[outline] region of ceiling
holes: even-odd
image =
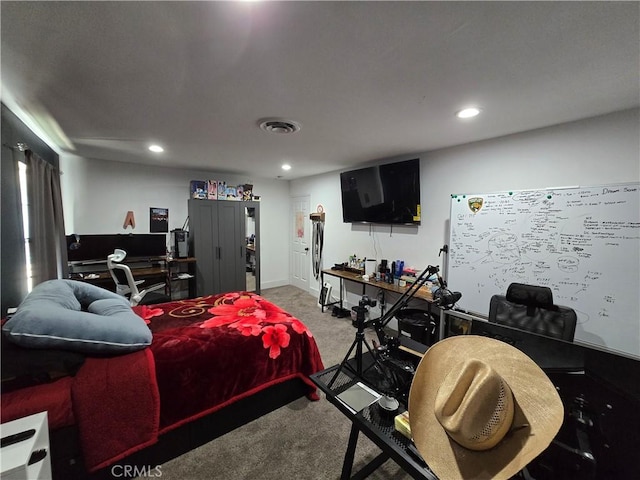
[[[59,151],[97,159],[241,174],[252,178],[296,178],[353,167],[373,161],[443,148],[640,106],[640,2],[17,2],[1,1],[1,49],[2,101]],[[257,122],[267,116],[300,122],[302,130],[288,135],[263,132]],[[482,114],[461,122],[453,113],[469,104],[481,107]],[[154,141],[166,149],[159,155],[146,149]],[[293,166],[287,173],[281,169],[283,162]]]

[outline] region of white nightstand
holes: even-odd
[[[0,426],[0,436],[3,438],[33,429],[35,433],[29,438],[0,448],[0,477],[4,480],[50,480],[52,477],[49,444],[49,436],[47,412],[40,413],[5,423]],[[42,450],[47,454],[41,459],[40,457],[43,452],[33,453]],[[30,459],[37,460],[29,466]]]

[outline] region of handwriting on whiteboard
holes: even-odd
[[[636,184],[619,186],[591,187],[465,195],[456,195],[452,197],[450,226],[448,280],[450,287],[462,292],[461,307],[480,313],[487,314],[490,298],[494,294],[504,294],[509,284],[515,282],[546,286],[552,289],[555,303],[573,308],[578,312],[579,322],[587,329],[590,322],[601,323],[628,316],[637,324],[640,317],[637,293],[640,288],[640,206],[640,187]]]

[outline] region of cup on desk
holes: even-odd
[[[401,287],[406,287],[406,281],[402,279],[401,278],[398,282],[398,286]]]

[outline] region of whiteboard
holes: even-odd
[[[451,290],[463,292],[457,306],[470,312],[488,316],[491,295],[505,294],[509,283],[516,282],[551,287],[555,304],[573,308],[578,316],[575,340],[640,357],[640,183],[614,185],[452,195],[451,203],[447,281]]]

